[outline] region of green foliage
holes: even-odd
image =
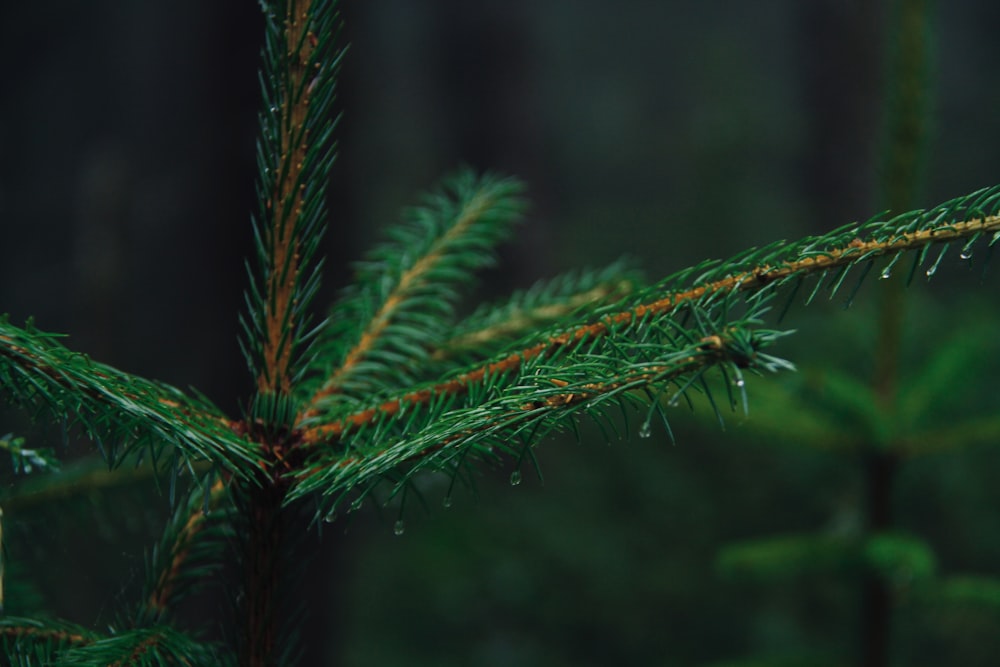
[[[795,370],[774,348],[793,331],[774,328],[793,302],[841,298],[849,304],[871,274],[887,278],[902,265],[907,278],[935,276],[947,255],[986,255],[1000,238],[1000,186],[979,190],[929,209],[873,218],[817,236],[750,249],[728,259],[703,262],[647,285],[622,263],[600,270],[569,273],[461,317],[460,299],[477,271],[489,265],[523,209],[521,185],[510,179],[463,170],[452,176],[356,267],[354,281],[320,324],[311,319],[323,263],[317,256],[326,223],[325,190],[335,153],[335,90],[342,53],[336,2],[262,1],[265,18],[256,211],[253,220],[255,245],[241,343],[256,389],[241,415],[229,416],[201,396],[116,370],[65,348],[53,334],[0,321],[0,388],[5,398],[38,416],[74,427],[94,441],[111,470],[133,462],[118,475],[167,475],[172,512],[148,558],[140,597],[107,630],[91,631],[57,620],[4,618],[0,628],[11,663],[72,665],[281,664],[294,662],[296,613],[286,611],[302,525],[330,521],[372,496],[380,507],[398,500],[397,534],[402,533],[407,500],[431,474],[443,475],[446,504],[456,483],[471,483],[478,469],[513,459],[512,484],[519,484],[526,460],[537,468],[534,447],[553,432],[579,433],[579,421],[595,422],[605,435],[650,437],[655,419],[673,436],[666,408],[703,401],[722,419],[722,408],[748,411],[747,377]],[[813,446],[899,457],[994,437],[1000,430],[995,419],[929,431],[929,417],[947,398],[933,392],[976,360],[967,350],[990,335],[983,329],[942,345],[912,386],[887,411],[882,391],[835,369],[803,377],[803,386],[768,396],[802,426],[803,439]],[[730,577],[762,581],[856,568],[901,588],[934,582],[937,559],[924,541],[880,526],[863,534],[804,534],[732,544],[718,557],[718,570]],[[234,620],[220,624],[236,646],[221,647],[185,629],[178,612],[180,602],[217,576],[231,559],[235,570]],[[53,467],[54,459],[8,437],[0,440],[19,468]],[[945,598],[972,599],[967,579],[942,586]],[[989,587],[976,601],[995,599]]]
[[[84,646],[94,641],[97,637],[94,633],[73,624],[45,619],[28,619],[8,616],[0,619],[0,629],[5,657],[13,665],[48,665],[61,656],[63,652],[76,646]]]
[[[198,642],[170,627],[156,625],[119,633],[74,647],[58,656],[59,664],[68,666],[103,665],[133,665],[137,667],[158,667],[171,664],[216,665],[232,664],[216,647]]]
[[[765,583],[770,581],[794,578],[812,574],[833,572],[850,565],[857,547],[842,537],[807,534],[760,539],[727,545],[717,557],[717,568],[724,577]]]
[[[991,613],[1000,613],[1000,580],[991,577],[971,576],[966,575],[950,577],[943,580],[930,596],[933,603],[983,607]]]
[[[248,365],[262,393],[288,392],[288,376],[297,380],[310,359],[309,344],[317,330],[310,327],[310,305],[319,286],[322,263],[314,258],[326,225],[325,189],[336,153],[334,134],[337,72],[344,52],[338,43],[340,23],[336,0],[319,0],[304,3],[277,0],[261,3],[266,19],[260,79],[263,108],[259,115],[260,129],[257,144],[257,212],[253,220],[256,245],[256,270],[248,269],[251,281],[247,297],[248,314],[242,319],[244,336],[241,342]]]
[[[53,334],[40,332],[30,323],[24,328],[14,327],[3,317],[0,321],[0,388],[11,402],[34,410],[37,415],[79,426],[98,446],[110,465],[117,466],[129,456],[157,461],[169,456],[178,465],[188,465],[187,460],[208,460],[240,476],[254,460],[254,445],[234,434],[226,417],[203,397],[187,395],[178,389],[131,375],[91,360],[62,346]]]
[[[424,205],[408,212],[409,223],[390,230],[390,240],[379,246],[355,266],[355,284],[340,297],[322,334],[325,343],[313,374],[320,386],[303,385],[303,398],[307,400],[317,390],[322,398],[312,408],[319,414],[335,412],[346,402],[351,409],[422,379],[430,356],[444,345],[451,332],[457,302],[472,283],[475,271],[494,264],[493,248],[509,235],[511,224],[520,216],[520,183],[488,175],[480,177],[465,169],[444,182],[440,191],[428,197]]]
[[[896,533],[881,533],[869,538],[863,549],[863,557],[866,565],[873,570],[881,577],[899,587],[906,587],[912,583],[927,580],[934,576],[936,568],[936,560],[930,547],[923,541],[913,537]]]

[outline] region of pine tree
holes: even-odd
[[[494,248],[511,234],[523,208],[521,185],[514,179],[462,170],[451,176],[356,266],[354,286],[344,291],[325,320],[313,314],[323,261],[316,255],[327,223],[324,194],[335,152],[337,70],[343,56],[336,4],[333,0],[261,2],[266,22],[262,59],[254,242],[240,343],[256,390],[240,414],[227,414],[203,396],[111,368],[63,346],[54,333],[0,321],[0,386],[9,402],[91,438],[115,477],[148,470],[167,485],[173,511],[149,557],[142,592],[118,612],[116,623],[101,631],[49,617],[5,617],[0,623],[8,663],[26,665],[292,664],[295,660],[294,556],[297,537],[367,502],[399,508],[393,530],[403,533],[407,503],[421,495],[419,480],[433,474],[449,479],[446,497],[483,465],[510,465],[513,484],[534,461],[534,447],[555,431],[574,431],[581,416],[611,433],[638,411],[638,436],[647,437],[656,419],[670,432],[665,406],[703,398],[716,411],[747,408],[747,376],[791,371],[795,367],[771,348],[791,331],[778,329],[788,305],[843,293],[850,302],[867,277],[909,262],[908,276],[933,275],[949,253],[985,255],[1000,236],[1000,186],[980,190],[933,207],[844,226],[821,236],[757,247],[723,261],[703,262],[648,285],[622,265],[561,276],[460,318],[458,303],[475,272],[494,263]],[[216,578],[225,563],[238,572],[232,617],[221,622],[231,646],[187,629],[180,605],[189,594]],[[53,468],[56,456],[8,435],[0,443],[21,469]]]

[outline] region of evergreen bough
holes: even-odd
[[[64,347],[56,335],[0,319],[0,387],[6,400],[91,437],[111,469],[146,464],[169,478],[173,514],[149,556],[142,596],[107,629],[95,631],[60,619],[2,617],[0,625],[7,665],[290,664],[295,658],[293,619],[283,599],[290,546],[303,527],[355,509],[370,495],[383,504],[398,497],[397,534],[404,530],[402,514],[419,474],[439,474],[464,483],[480,465],[514,460],[511,482],[518,482],[525,459],[534,464],[533,447],[554,431],[575,430],[582,415],[606,430],[628,429],[628,415],[640,410],[639,437],[648,437],[654,418],[670,428],[663,408],[702,393],[714,409],[747,407],[746,375],[793,370],[793,365],[770,350],[788,331],[773,329],[791,303],[843,294],[849,303],[870,275],[932,278],[948,254],[986,256],[1000,237],[1000,186],[977,191],[934,207],[843,226],[824,235],[750,249],[726,260],[707,261],[647,285],[623,264],[558,277],[459,319],[457,305],[476,271],[495,262],[494,248],[510,234],[523,209],[522,186],[514,179],[462,170],[449,178],[355,268],[355,286],[345,290],[325,320],[312,317],[322,264],[316,253],[326,226],[325,188],[334,158],[336,79],[344,48],[338,43],[339,20],[334,0],[261,0],[266,22],[260,81],[263,100],[257,149],[257,209],[252,222],[257,254],[248,265],[249,279],[241,345],[257,390],[241,414],[227,415],[203,396],[116,370]],[[185,630],[175,613],[180,600],[215,574],[232,557],[242,571],[229,647]],[[0,442],[22,471],[56,466],[52,452],[25,449],[23,439],[6,436]],[[889,537],[871,546],[869,558],[890,569],[898,546]],[[732,568],[754,554],[733,552]],[[806,540],[791,548],[816,549]],[[187,472],[194,484],[177,481]]]

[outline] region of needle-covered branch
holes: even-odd
[[[584,340],[543,357],[538,355],[507,371],[487,374],[461,396],[438,393],[419,409],[398,401],[399,411],[386,411],[354,428],[339,433],[337,450],[321,449],[296,473],[291,498],[319,491],[333,506],[354,490],[368,488],[384,477],[406,480],[418,470],[436,470],[457,475],[458,468],[503,454],[519,455],[549,432],[574,427],[576,415],[584,415],[604,423],[608,413],[630,405],[657,409],[660,399],[675,403],[690,390],[709,390],[702,377],[712,368],[721,368],[737,389],[729,395],[731,403],[743,390],[743,371],[771,371],[790,368],[791,364],[763,352],[781,333],[755,329],[759,312],[728,322],[724,308],[695,314],[686,326],[670,318],[645,318],[617,325],[613,334]],[[301,434],[306,445],[328,436],[319,429],[304,429]]]
[[[260,394],[289,394],[303,365],[310,336],[308,307],[318,288],[321,263],[312,261],[326,225],[325,190],[337,147],[333,138],[336,77],[343,50],[336,43],[340,20],[333,0],[287,0],[264,3],[266,24],[261,83],[264,106],[259,118],[261,130],[257,146],[258,174],[258,210],[254,222],[257,251],[257,270],[251,272],[251,287],[247,295],[248,315],[244,320],[243,347]]]
[[[734,367],[730,341],[744,341],[744,367],[790,368],[790,364],[758,352],[775,335],[755,333],[754,326],[779,287],[800,284],[811,276],[817,280],[808,301],[822,290],[831,297],[840,290],[851,267],[861,267],[855,290],[878,259],[887,260],[881,275],[886,276],[904,253],[915,251],[912,273],[924,266],[932,246],[942,247],[924,274],[932,277],[949,247],[959,244],[962,257],[969,257],[980,239],[996,242],[1000,225],[996,211],[1000,190],[993,187],[924,211],[843,228],[823,236],[751,250],[726,262],[710,262],[673,275],[654,287],[637,290],[610,306],[581,309],[574,316],[594,318],[574,325],[571,317],[524,339],[514,348],[479,365],[456,371],[450,377],[387,396],[338,418],[336,409],[323,416],[312,412],[300,418],[297,439],[303,449],[321,451],[292,476],[298,481],[291,498],[314,492],[339,498],[350,490],[370,485],[381,476],[399,476],[398,467],[411,471],[441,466],[440,461],[471,461],[470,449],[481,455],[501,450],[530,430],[532,443],[544,432],[566,426],[568,414],[600,404],[608,397],[635,396],[635,391],[677,383],[684,390],[703,386],[700,379],[709,366]],[[733,323],[727,320],[730,309],[746,309],[755,316]],[[657,341],[638,344],[642,325],[659,332]],[[680,323],[686,313],[692,321]],[[611,365],[594,363],[599,358]]]
[[[232,537],[230,508],[221,506],[228,490],[224,480],[218,479],[208,488],[198,485],[191,491],[186,502],[178,503],[159,543],[154,548],[149,558],[146,584],[137,618],[140,625],[162,619],[184,595],[209,581],[210,575],[217,572],[222,566],[227,543]]]
[[[0,648],[5,656],[26,656],[38,660],[40,664],[54,664],[50,662],[63,651],[76,647],[86,646],[99,638],[94,632],[62,621],[21,618],[13,616],[0,617]]]
[[[616,305],[603,308],[612,312],[575,326],[560,324],[556,328],[524,339],[521,347],[481,365],[461,372],[442,382],[410,391],[324,424],[310,424],[304,433],[307,441],[335,440],[345,430],[448,396],[465,394],[486,378],[514,371],[525,363],[588,339],[607,335],[624,324],[649,316],[667,316],[682,307],[704,309],[733,294],[741,294],[749,302],[769,298],[778,287],[800,283],[809,276],[819,276],[809,301],[825,286],[831,298],[843,285],[849,269],[861,265],[862,272],[854,288],[860,287],[872,263],[879,259],[889,259],[881,274],[886,277],[901,256],[908,251],[916,251],[911,273],[925,264],[931,246],[938,245],[943,248],[924,273],[931,278],[949,247],[961,243],[961,256],[970,257],[978,240],[988,238],[991,247],[1000,232],[1000,217],[995,213],[1000,199],[1000,188],[992,188],[950,201],[928,211],[916,211],[888,220],[854,224],[820,237],[810,237],[794,243],[780,242],[764,248],[751,250],[727,261],[708,262],[670,276],[653,287],[635,291]]]
[[[494,247],[507,236],[521,209],[519,182],[464,170],[449,179],[419,207],[410,211],[408,224],[395,229],[390,240],[374,249],[355,269],[357,285],[347,291],[333,309],[318,359],[324,366],[304,417],[313,417],[333,406],[413,384],[427,369],[429,355],[444,342],[454,321],[454,305],[474,281],[474,272],[495,262]]]
[[[233,660],[216,645],[194,639],[188,634],[169,626],[160,625],[124,630],[67,651],[59,656],[58,664],[67,666],[78,665],[105,665],[109,667],[161,667],[165,665],[231,665]]]
[[[591,314],[600,307],[616,303],[640,289],[641,281],[636,271],[630,269],[625,262],[620,261],[598,270],[575,271],[551,280],[538,282],[529,289],[516,292],[504,302],[485,304],[452,328],[447,339],[433,352],[432,360],[438,364],[434,370],[447,371],[459,365],[468,365],[495,356],[517,341],[559,322],[575,319],[577,315]]]
[[[49,415],[56,421],[74,421],[96,442],[111,465],[118,465],[126,456],[150,454],[156,461],[166,444],[176,447],[187,461],[207,460],[239,476],[249,475],[258,458],[256,445],[233,432],[234,424],[205,399],[189,395],[169,385],[147,380],[90,360],[87,356],[70,350],[60,344],[55,335],[39,331],[32,326],[19,328],[0,318],[0,389],[11,402],[33,408]]]

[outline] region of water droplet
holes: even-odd
[[[452,498],[449,494],[443,498],[442,504],[445,509],[450,508],[452,505]]]
[[[647,421],[643,422],[639,429],[638,434],[640,438],[647,438],[651,437],[652,431],[651,423],[648,419]]]
[[[363,498],[357,498],[351,503],[349,511],[353,512],[358,510],[362,508],[363,504]]]
[[[510,478],[510,483],[512,486],[516,486],[520,484],[522,480],[522,475],[520,470],[516,470],[511,473]]]
[[[395,536],[399,536],[403,535],[405,531],[405,525],[403,520],[400,519],[395,522],[393,530]]]
[[[930,278],[934,275],[937,269],[937,265],[935,265],[926,270],[926,277]]]
[[[667,403],[668,407],[677,407],[679,404],[679,395],[675,395]]]
[[[270,112],[275,114],[279,112],[279,107],[275,105],[271,105],[269,109]]]
[[[337,518],[337,514],[335,512],[331,512],[325,516],[323,520],[326,523],[333,523],[335,522]]]
[[[738,378],[735,382],[735,386],[741,388],[745,386],[745,380],[742,378]]]
[[[891,267],[887,266],[882,272],[880,275],[880,279],[887,279],[891,277],[892,273],[891,271]]]
[[[968,260],[972,258],[972,251],[970,250],[963,250],[960,254],[960,259],[964,260]]]

